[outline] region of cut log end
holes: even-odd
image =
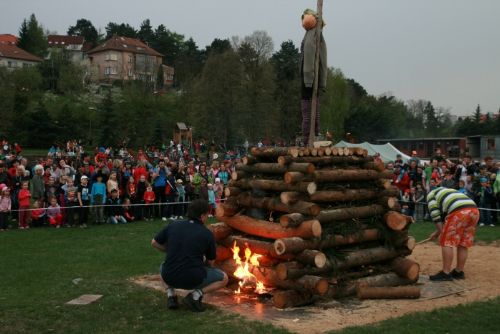
[[[309,195],[313,195],[317,191],[317,187],[316,183],[312,182],[310,182],[307,186],[307,191]]]
[[[283,241],[278,239],[274,243],[274,248],[277,255],[283,255],[285,253],[286,249],[286,247]]]
[[[315,256],[314,261],[317,268],[324,268],[327,262],[327,258],[325,254],[321,252],[320,252]]]
[[[322,233],[322,228],[321,223],[317,220],[313,220],[311,224],[311,228],[313,236],[318,238],[321,237]]]
[[[384,219],[385,222],[389,228],[395,231],[400,231],[404,229],[408,224],[408,220],[407,217],[397,212],[393,211],[389,211],[389,212],[385,214]]]

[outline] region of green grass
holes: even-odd
[[[204,333],[285,333],[286,331],[263,323],[252,321],[211,308],[203,314],[194,314],[186,310],[169,311],[165,307],[165,294],[138,286],[128,281],[130,277],[157,272],[164,255],[150,247],[151,237],[164,226],[161,222],[139,223],[115,226],[105,225],[83,229],[54,229],[44,228],[25,231],[16,230],[0,233],[0,333],[47,333]],[[377,326],[368,326],[341,333],[383,331],[409,333],[416,327],[420,332],[442,333],[446,327],[451,332],[460,332],[458,325],[483,333],[499,327],[494,325],[500,311],[500,299],[492,301],[430,312],[386,321]],[[104,294],[103,298],[97,302],[86,306],[67,306],[66,302],[83,294]],[[432,230],[432,224],[417,224],[412,227],[412,234],[424,237]],[[484,228],[484,238],[495,231],[498,239],[498,228]],[[71,282],[76,278],[83,279],[77,284]]]
[[[386,320],[375,325],[348,328],[334,333],[341,334],[362,334],[367,333],[371,334],[384,333],[412,334],[445,333],[499,333],[500,317],[499,318],[500,307],[500,297],[489,301],[479,302],[436,310],[429,312],[421,312],[408,315],[395,319]]]
[[[488,243],[500,240],[500,226],[492,227],[489,226],[481,227],[478,226],[476,232],[475,240],[484,242]],[[409,231],[410,235],[414,236],[418,242],[419,241],[425,239],[435,230],[435,225],[430,222],[420,222],[418,223],[412,224]]]
[[[284,331],[259,322],[248,322],[238,316],[230,315],[213,308],[202,314],[195,314],[185,310],[170,311],[166,309],[165,294],[138,286],[127,281],[128,277],[156,272],[164,256],[150,246],[151,237],[162,227],[162,223],[137,223],[117,226],[100,226],[87,229],[32,229],[28,231],[11,231],[0,234],[0,310],[0,333],[36,332],[75,333],[224,333],[232,332],[249,333],[284,333]],[[83,294],[104,294],[103,298],[97,302],[86,306],[67,306],[66,302]],[[76,278],[84,279],[77,285],[71,282]]]

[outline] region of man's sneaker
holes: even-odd
[[[465,276],[463,271],[458,271],[455,269],[453,269],[451,273],[452,278],[455,279],[460,280],[465,279]]]
[[[429,278],[432,281],[452,281],[453,279],[452,275],[451,274],[447,274],[442,271],[440,271],[440,272],[434,275],[430,275]]]
[[[480,223],[480,224],[478,225],[482,227],[486,225],[484,223]]]
[[[493,224],[488,225],[491,227],[495,227],[495,225]]]
[[[167,218],[166,217],[162,217],[162,221],[167,221]]]
[[[173,310],[178,309],[179,305],[177,296],[172,296],[167,298],[167,308]]]
[[[201,298],[197,300],[194,300],[193,295],[194,294],[190,293],[183,298],[183,304],[191,310],[191,311],[196,312],[201,312],[205,311],[205,309],[201,302]]]

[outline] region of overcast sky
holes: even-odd
[[[324,34],[327,42],[329,65],[341,69],[345,75],[358,81],[371,94],[377,95],[389,92],[402,100],[417,99],[429,99],[436,106],[451,108],[452,114],[467,115],[473,112],[477,104],[481,104],[483,111],[498,111],[500,107],[500,0],[324,0],[324,17],[327,24]],[[46,29],[64,34],[69,26],[75,24],[78,18],[86,18],[103,31],[108,21],[129,23],[137,28],[144,19],[149,18],[154,27],[162,23],[169,29],[193,38],[201,48],[215,39],[249,35],[256,30],[265,30],[272,36],[276,50],[282,41],[292,39],[298,46],[303,36],[299,18],[304,8],[316,8],[316,0],[144,0],[140,1],[122,0],[13,0],[0,11],[0,32],[17,34],[22,20],[33,12]]]

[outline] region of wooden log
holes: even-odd
[[[315,171],[313,175],[316,182],[330,182],[353,181],[364,181],[375,180],[386,176],[382,173],[378,172],[374,170],[366,169],[335,169],[331,170],[319,170]]]
[[[361,158],[363,157],[340,157],[333,154],[333,151],[331,156],[316,157],[304,157],[280,156],[277,160],[279,165],[288,165],[292,163],[311,163],[318,167],[324,166],[341,165],[360,165],[362,166],[374,161],[372,157]],[[376,166],[372,164],[373,165],[367,165],[373,167],[368,169],[375,169]],[[335,149],[332,147],[332,151]]]
[[[295,184],[304,181],[312,181],[312,177],[307,176],[300,172],[286,172],[284,175],[284,182],[288,184]]]
[[[285,191],[280,194],[280,200],[285,204],[293,204],[301,200],[305,201],[309,200],[309,196],[299,192],[293,192]]]
[[[367,218],[383,214],[385,210],[382,205],[374,204],[373,205],[357,207],[351,207],[336,209],[326,210],[322,210],[319,215],[314,218],[318,220],[323,224],[338,221],[343,221],[353,219]]]
[[[215,261],[218,262],[222,262],[226,260],[230,259],[233,257],[233,253],[232,252],[229,248],[219,245],[217,245],[216,250],[216,257]]]
[[[363,249],[350,252],[341,260],[335,262],[327,261],[323,267],[319,268],[302,266],[294,261],[281,263],[276,268],[279,279],[292,279],[306,275],[320,275],[345,270],[349,268],[358,267],[363,265],[372,264],[392,259],[400,256],[400,252],[383,247],[374,247],[376,248]]]
[[[319,147],[317,150],[317,156],[319,156],[320,157],[325,155],[326,148],[324,147]]]
[[[262,158],[266,159],[277,158],[280,156],[289,154],[290,150],[289,148],[281,147],[266,147],[260,148],[256,147],[252,147],[250,150],[251,155],[257,158]]]
[[[274,243],[274,248],[277,254],[281,255],[286,254],[294,254],[299,253],[306,249],[321,249],[365,242],[379,240],[381,236],[379,230],[375,229],[365,229],[354,235],[349,236],[335,235],[324,235],[321,240],[305,240],[298,237],[277,239]]]
[[[416,299],[420,298],[420,287],[366,287],[360,286],[357,290],[357,297],[360,299]]]
[[[315,166],[310,163],[292,163],[286,166],[276,163],[256,163],[252,165],[238,164],[236,167],[236,171],[242,171],[251,174],[283,174],[288,171],[296,172],[300,172],[310,174],[315,171]]]
[[[381,197],[377,202],[381,205],[388,209],[393,210],[391,211],[396,211],[400,212],[401,208],[399,201],[397,197]]]
[[[216,207],[215,213],[217,218],[228,217],[233,216],[241,210],[238,206],[231,205],[228,203],[222,203]]]
[[[273,242],[253,239],[252,238],[233,235],[231,235],[223,240],[218,242],[229,248],[233,247],[235,243],[240,249],[244,249],[248,246],[253,252],[266,257],[275,258],[279,260],[285,260],[289,261],[295,258],[295,256],[291,254],[278,255],[275,250]]]
[[[215,241],[219,241],[225,239],[234,232],[229,226],[224,223],[216,223],[214,224],[208,225],[207,228],[213,233]]]
[[[236,181],[237,180],[245,179],[248,175],[247,173],[241,170],[236,170],[231,173],[231,179]]]
[[[304,306],[309,305],[315,301],[314,296],[312,293],[304,291],[288,290],[278,290],[273,293],[273,303],[274,307],[281,309],[287,308]]]
[[[310,151],[310,155],[314,157],[318,156],[318,149],[316,148],[311,148]]]
[[[331,190],[316,191],[309,196],[310,201],[323,203],[326,202],[348,202],[362,200],[368,200],[383,197],[390,197],[396,194],[391,190],[383,190],[383,191],[368,189],[347,189],[342,191],[335,190]]]
[[[410,252],[411,253],[414,249],[417,243],[415,238],[411,236],[409,236],[405,244],[406,250],[407,248]]]
[[[242,159],[242,163],[246,165],[251,165],[256,163],[259,161],[254,157],[248,156],[244,156]]]
[[[229,187],[229,186],[224,189],[224,193],[226,197],[226,198],[231,197],[235,197],[244,191],[239,188],[235,187]]]
[[[299,213],[289,213],[291,214],[286,214],[281,216],[279,220],[281,226],[286,228],[289,227],[295,227],[299,226],[302,222],[306,220],[306,218],[303,214]]]
[[[327,258],[325,254],[317,250],[304,250],[295,257],[296,261],[298,261],[304,264],[312,266],[319,268],[324,268],[327,262]]]
[[[359,200],[366,200],[376,198],[380,196],[380,192],[375,190],[365,189],[348,189],[341,191],[317,191],[309,196],[312,202],[347,202]]]
[[[386,287],[401,286],[408,285],[416,283],[407,279],[399,277],[396,273],[392,272],[388,273],[365,277],[350,281],[343,285],[334,287],[332,292],[329,291],[327,295],[336,298],[340,298],[355,295],[356,293],[357,287],[361,286],[368,287]]]
[[[284,204],[277,198],[263,197],[257,198],[253,197],[248,193],[243,193],[238,196],[238,205],[249,208],[256,208],[265,209],[271,211],[275,211],[289,213],[301,213],[310,216],[314,216],[318,215],[321,209],[317,204],[301,201],[299,201],[293,204],[289,205]]]
[[[398,212],[394,211],[388,211],[384,216],[384,221],[389,228],[395,231],[400,231],[406,228],[412,221],[412,217],[408,216],[406,216]]]
[[[239,215],[231,217],[221,217],[220,219],[226,223],[226,224],[235,229],[248,234],[265,238],[275,239],[291,237],[312,238],[321,236],[321,224],[316,220],[311,220],[303,222],[301,225],[295,228],[282,228],[279,224],[261,220],[242,215]]]
[[[419,276],[420,268],[419,264],[415,262],[408,258],[398,257],[391,262],[391,267],[394,272],[400,277],[408,279],[412,281],[418,281]]]
[[[274,268],[261,267],[257,267],[250,265],[249,270],[255,277],[259,281],[263,283],[267,287],[276,287],[286,289],[293,289],[299,291],[308,291],[314,294],[325,294],[328,290],[328,281],[326,278],[309,275],[305,275],[294,280],[280,280]],[[232,259],[221,262],[218,267],[231,277],[234,278],[234,273],[237,267],[236,263]]]
[[[376,171],[382,172],[385,170],[386,170],[385,164],[381,161],[377,160],[378,161],[373,160],[364,164],[364,168],[369,169],[378,170]]]
[[[330,147],[325,147],[324,150],[324,155],[327,156],[333,155],[332,154],[332,148]]]
[[[316,192],[317,188],[316,184],[313,182],[301,182],[294,185],[288,185],[281,181],[269,180],[254,179],[249,181],[248,182],[251,188],[254,189],[269,191],[295,191],[313,194]]]

